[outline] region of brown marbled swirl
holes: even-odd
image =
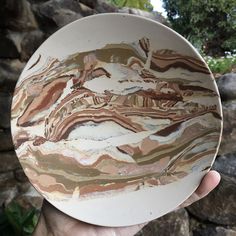
[[[214,156],[219,140],[221,125],[221,119],[218,94],[215,89],[210,72],[201,60],[169,50],[153,50],[148,39],[144,38],[132,43],[110,44],[101,49],[69,55],[66,59],[47,58],[46,65],[35,71],[38,61],[43,60],[41,54],[29,69],[33,71],[32,75],[20,79],[15,90],[12,108],[12,128],[13,138],[17,154],[25,172],[35,187],[47,197],[53,200],[60,199],[68,199],[74,197],[82,199],[112,195],[127,191],[133,191],[143,188],[171,183],[195,171],[201,171],[209,167]]]

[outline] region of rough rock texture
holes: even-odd
[[[8,204],[14,199],[15,199],[16,196],[19,195],[16,183],[14,184],[12,185],[14,186],[5,185],[5,188],[4,189],[0,188],[0,205],[3,206],[3,204]],[[10,182],[10,180],[7,181]]]
[[[95,7],[95,9],[94,7],[96,13],[101,13],[114,12],[118,12],[118,8],[117,8],[114,6],[107,3],[105,2],[107,1],[100,1],[102,0],[98,1]]]
[[[3,187],[7,186],[6,185],[7,183],[9,187],[9,185],[12,181],[13,179],[14,181],[14,173],[12,171],[8,171],[8,172],[1,173],[0,176],[0,188]]]
[[[222,102],[223,110],[223,134],[221,143],[219,151],[220,156],[221,155],[234,152],[236,151],[236,144],[235,146],[236,140],[236,100],[228,100],[230,101],[226,101]]]
[[[119,12],[125,13],[132,14],[145,17],[150,19],[155,20],[163,24],[168,25],[168,23],[167,23],[165,18],[161,15],[156,12],[152,13],[138,9],[130,8],[125,7],[125,8],[120,9]]]
[[[182,236],[186,236],[190,235],[189,232],[189,219],[187,211],[184,209],[179,209],[151,222],[140,231],[136,236],[151,236],[155,235],[166,236],[175,235]]]
[[[24,37],[21,43],[21,49],[22,51],[21,56],[21,60],[28,60],[31,56],[36,50],[43,42],[45,39],[45,37],[42,31],[38,30],[34,31],[32,31],[26,35]]]
[[[213,166],[213,168],[222,174],[223,174],[227,175],[236,179],[236,153],[230,153],[230,154],[219,156],[216,160]]]
[[[93,15],[95,12],[96,11],[92,8],[91,8],[88,6],[82,3],[81,2],[80,0],[80,6],[82,15],[85,16]]]
[[[193,236],[235,236],[236,234],[236,229],[234,228],[226,228],[219,226],[209,225],[205,225],[203,226],[202,226],[193,230]]]
[[[21,194],[20,195],[16,197],[16,201],[22,206],[26,207],[27,208],[32,207],[36,207],[34,208],[40,209],[42,205],[43,200],[41,195],[30,185],[27,183],[28,184],[23,187],[25,187],[24,190],[21,190]]]
[[[189,212],[195,216],[199,219],[223,225],[236,225],[236,190],[235,185],[236,187],[236,178],[221,174],[222,178],[221,182],[217,188],[211,193],[206,197],[188,207]]]
[[[37,28],[37,23],[35,19],[34,15],[31,10],[31,6],[29,2],[26,0],[2,0],[1,3],[0,14],[1,16],[0,27],[14,30],[19,31],[23,31],[35,29]]]
[[[0,205],[9,203],[11,200],[15,199],[26,207],[33,206],[40,209],[42,202],[42,198],[29,183],[14,153],[11,139],[10,128],[10,111],[11,99],[15,84],[26,62],[38,47],[45,39],[62,26],[72,21],[81,17],[104,12],[122,12],[144,16],[161,22],[166,24],[166,22],[160,14],[152,14],[138,10],[128,8],[120,9],[110,5],[101,0],[2,0],[0,10],[0,115]],[[236,73],[230,73],[219,78],[217,82],[223,102],[224,122],[224,129],[222,141],[219,151],[219,155],[214,165],[215,169],[222,173],[222,180],[220,186],[207,197],[191,206],[187,209],[189,213],[182,209],[164,216],[159,219],[152,222],[143,229],[138,235],[146,236],[161,235],[173,236],[177,235],[189,236],[236,236],[236,220],[235,216],[236,208],[235,175],[236,161],[236,119]]]
[[[7,172],[13,170],[14,170],[21,167],[19,162],[14,151],[10,151],[8,152],[1,152],[0,155],[1,164],[0,167],[0,173],[3,172]]]
[[[70,0],[52,0],[37,4],[33,5],[33,10],[36,16],[39,23],[41,29],[47,33],[51,34],[52,33],[63,26],[69,23],[82,17],[80,13],[81,10],[80,5],[78,1]]]
[[[222,156],[218,156],[213,166],[213,170],[214,169],[221,173],[222,179],[219,186],[210,194],[205,198],[194,204],[188,208],[191,214],[195,215],[199,219],[203,220],[208,221],[222,225],[231,225],[236,226],[236,187],[235,189],[236,183],[236,153],[232,153]]]
[[[14,91],[15,85],[18,79],[20,74],[24,67],[25,63],[24,63],[17,59],[12,59],[14,60],[8,59],[6,60],[0,59],[0,92],[10,92],[12,93]]]
[[[215,236],[236,236],[236,228],[231,228],[233,229],[221,227],[216,227],[216,232]]]
[[[23,170],[24,169],[19,168],[21,169],[16,169],[14,172],[14,176],[17,181],[24,183],[24,182],[28,182],[27,176],[25,174]]]
[[[19,57],[19,53],[17,48],[12,39],[8,36],[6,31],[1,31],[0,29],[0,58],[17,58]]]
[[[13,146],[10,130],[8,129],[0,129],[0,151],[3,152],[1,151],[5,151],[12,150],[14,147]],[[1,153],[0,154],[1,156]]]
[[[98,3],[98,0],[80,0],[80,2],[89,7],[94,9]]]
[[[4,93],[0,92],[0,124],[0,128],[10,128],[10,112],[11,106],[12,96],[6,93]]]
[[[229,73],[222,76],[217,80],[217,84],[219,89],[222,100],[236,99],[236,73]]]

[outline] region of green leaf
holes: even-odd
[[[21,227],[22,210],[20,206],[15,202],[11,202],[5,209],[5,214],[8,220],[13,227],[17,235],[20,235],[22,230]]]
[[[27,211],[26,211],[21,220],[21,224],[23,224],[27,223],[27,222],[32,220],[33,216],[36,214],[36,210],[37,209],[33,208],[31,209]]]
[[[28,225],[24,227],[23,226],[23,231],[26,235],[27,234],[31,235],[33,232],[35,228],[36,227],[32,225]]]
[[[25,234],[26,233],[32,234],[37,224],[39,215],[36,209],[33,208],[27,215],[29,216],[25,219],[24,224],[23,230]]]

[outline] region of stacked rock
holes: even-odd
[[[89,15],[110,12],[122,12],[141,15],[158,21],[162,23],[166,24],[165,20],[160,14],[154,13],[149,13],[129,8],[119,9],[101,0],[2,0],[0,11],[0,112],[0,158],[1,162],[0,169],[0,205],[6,204],[15,199],[24,205],[31,205],[40,209],[42,202],[42,198],[29,183],[21,167],[15,154],[10,132],[10,113],[12,97],[15,85],[19,76],[27,61],[44,40],[61,27],[73,21]],[[202,235],[213,236],[236,235],[236,158],[236,76],[235,72],[221,76],[217,81],[222,99],[224,120],[224,127],[222,141],[217,159],[213,167],[221,173],[222,180],[219,186],[210,194],[205,198],[185,209],[177,210],[149,223],[138,235],[141,236],[156,235],[167,236],[171,235],[186,236],[191,235],[195,236]]]

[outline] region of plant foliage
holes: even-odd
[[[236,48],[236,0],[163,0],[163,6],[167,12],[168,19],[170,22],[174,30],[175,30],[187,38],[194,44],[204,51],[205,54],[213,56],[220,56],[224,55],[225,51],[233,52]]]
[[[108,1],[116,6],[121,7],[119,8],[124,7],[126,7],[135,8],[147,11],[149,11],[149,12],[153,10],[153,7],[151,3],[150,4],[150,0],[108,0]]]
[[[205,56],[204,58],[212,72],[215,73],[224,74],[230,72],[234,69],[236,69],[236,55],[229,55],[225,57],[215,58],[209,56]]]
[[[6,207],[0,212],[0,228],[1,236],[25,236],[32,235],[33,232],[36,226],[38,219],[39,212],[34,208],[29,209],[25,209],[16,202],[13,201]]]

